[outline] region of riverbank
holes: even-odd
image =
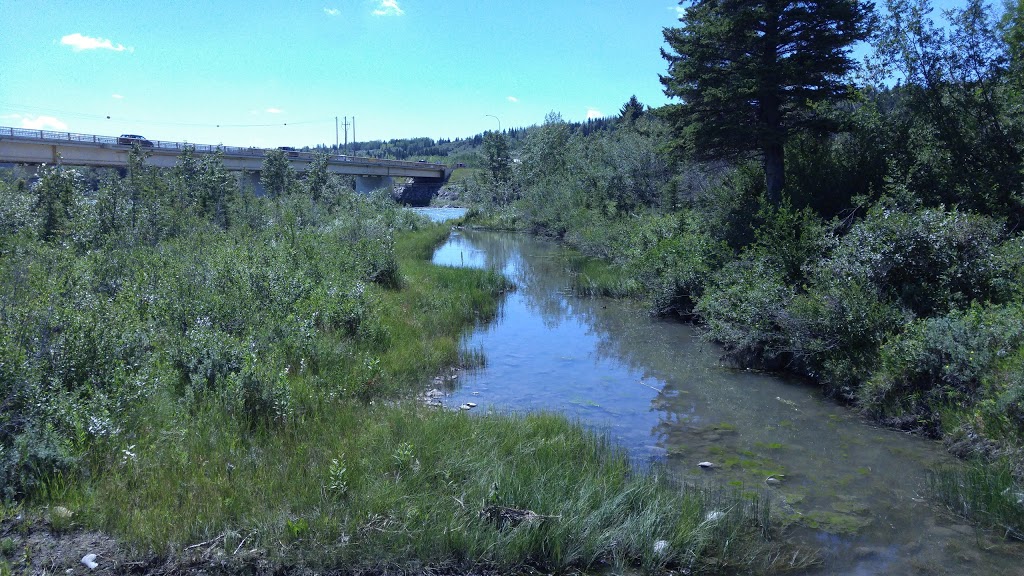
[[[972,573],[1015,576],[1024,550],[1018,542],[1004,540],[1004,531],[981,530],[945,508],[933,485],[934,471],[963,467],[934,440],[879,427],[828,397],[808,381],[781,374],[739,369],[723,364],[720,347],[702,340],[698,326],[650,316],[644,306],[630,300],[578,295],[571,287],[580,279],[572,264],[576,259],[558,243],[525,234],[478,230],[462,227],[434,255],[438,264],[498,269],[517,282],[517,291],[508,294],[498,319],[469,333],[467,345],[487,354],[487,365],[461,374],[456,388],[439,400],[452,409],[473,402],[476,411],[524,412],[554,410],[608,436],[638,463],[658,462],[658,468],[684,481],[769,492],[780,535],[791,544],[816,547],[824,563],[807,574],[904,574],[919,571],[937,575]]]
[[[497,273],[436,267],[427,260],[449,229],[410,219],[380,200],[339,199],[338,211],[297,198],[240,200],[231,215],[244,223],[221,228],[188,221],[179,234],[156,242],[91,248],[43,243],[28,235],[4,237],[4,278],[50,289],[39,293],[16,290],[4,337],[54,318],[44,364],[15,375],[23,385],[4,389],[21,420],[4,422],[6,496],[0,517],[0,569],[5,573],[56,571],[149,574],[331,571],[340,573],[576,571],[632,566],[658,571],[677,569],[767,571],[812,560],[768,541],[767,507],[756,498],[674,485],[657,475],[637,472],[619,448],[558,416],[474,416],[420,406],[415,399],[437,373],[481,358],[460,348],[463,330],[493,319],[508,282]],[[53,410],[34,412],[32,393]]]
[[[567,228],[561,241],[569,247],[562,264],[571,272],[573,290],[580,295],[636,298],[657,315],[673,316],[702,325],[704,338],[723,345],[724,358],[733,366],[795,374],[816,383],[831,397],[879,424],[942,440],[951,453],[965,460],[969,471],[953,465],[936,470],[935,495],[981,526],[1019,539],[1024,529],[1018,377],[1021,339],[1019,306],[1013,303],[1019,239],[1000,235],[996,222],[951,212],[871,212],[843,238],[824,242],[830,233],[810,214],[784,209],[773,214],[762,211],[761,238],[737,256],[716,241],[695,209],[675,215],[638,214],[602,222],[600,235],[585,212],[572,219],[587,225]],[[986,274],[971,276],[976,284],[953,288],[938,280],[932,288],[902,286],[892,278],[857,279],[853,284],[838,285],[833,278],[865,273],[849,261],[869,259],[864,253],[879,253],[872,258],[904,263],[924,258],[928,248],[906,246],[903,237],[917,234],[916,227],[928,228],[934,243],[952,260],[966,266],[976,248],[957,241],[964,227],[988,231],[987,258],[995,262]],[[530,229],[531,223],[512,207],[487,212],[473,222],[482,227]],[[943,291],[949,302],[929,304],[950,312],[913,320],[914,297],[932,289]],[[969,291],[1010,302],[971,305],[961,311],[952,303]],[[877,245],[874,236],[889,237],[895,247]],[[800,287],[792,285],[803,274],[808,274]],[[889,267],[890,277],[903,274]]]

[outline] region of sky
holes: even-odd
[[[235,146],[311,146],[345,141],[344,118],[349,118],[349,141],[420,137],[462,139],[489,130],[540,124],[551,111],[570,121],[614,115],[633,94],[646,105],[659,106],[668,102],[658,77],[668,69],[660,54],[663,28],[678,25],[678,4],[673,0],[298,0],[286,2],[225,0],[87,1],[0,0],[5,28],[0,37],[0,125],[104,135],[139,134],[149,139]]]

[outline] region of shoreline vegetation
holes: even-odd
[[[1019,175],[1024,172],[1024,49],[1024,7],[1016,0],[998,6],[970,0],[944,14],[948,25],[935,25],[928,0],[887,0],[885,18],[877,19],[857,0],[822,2],[839,10],[816,16],[785,2],[770,9],[760,4],[697,3],[682,16],[680,28],[666,29],[668,71],[661,83],[681,101],[653,110],[632,98],[602,126],[571,124],[552,111],[544,123],[512,138],[500,133],[486,133],[482,145],[483,167],[464,185],[474,225],[527,232],[556,239],[580,253],[567,258],[579,294],[640,298],[654,314],[694,321],[736,367],[795,373],[878,424],[940,440],[965,463],[965,470],[937,470],[933,488],[952,510],[1015,540],[1024,534],[1024,204]],[[804,80],[829,84],[814,92],[820,101],[787,101],[789,88],[803,84],[762,72],[764,57],[778,64],[779,51],[748,34],[752,21],[782,31],[788,18],[830,17],[851,10],[851,20],[821,24],[836,42],[817,47],[794,40],[788,75],[807,65]],[[866,32],[875,46],[854,86],[842,33]],[[843,73],[821,75],[811,67],[827,62],[841,65]],[[850,85],[833,83],[845,73]]]
[[[174,170],[149,168],[137,146],[124,174],[46,165],[30,176],[4,170],[0,193],[0,574],[80,569],[86,554],[112,572],[584,572],[626,567],[647,572],[779,572],[804,568],[816,558],[775,536],[770,503],[758,494],[677,485],[656,469],[637,471],[614,445],[557,415],[467,415],[428,409],[414,399],[438,373],[487,360],[460,347],[463,330],[493,318],[510,283],[492,272],[434,267],[427,260],[448,231],[397,208],[386,194],[358,198],[349,183],[327,173],[323,155],[303,175],[293,173],[283,151],[270,151],[260,174],[267,198],[242,189],[216,155],[198,157],[186,148]],[[824,0],[814,3],[694,3],[666,33],[666,91],[681,101],[653,110],[631,97],[616,116],[572,125],[552,111],[540,126],[487,133],[457,147],[467,166],[455,185],[472,223],[555,238],[581,254],[566,258],[582,294],[642,298],[653,313],[697,322],[735,366],[798,373],[876,423],[942,440],[966,465],[936,472],[932,488],[953,510],[1010,539],[1024,535],[1024,30],[1024,5],[1018,0],[995,6],[968,0],[933,23],[928,0],[886,0],[886,20],[861,0]],[[864,38],[875,44],[854,86],[850,44]],[[749,34],[752,21],[773,34]]]
[[[0,574],[81,569],[86,554],[106,572],[160,573],[328,570],[342,573],[417,572],[571,572],[633,567],[647,571],[773,572],[812,564],[815,555],[772,539],[771,504],[759,493],[680,485],[656,470],[638,470],[606,439],[559,415],[464,414],[425,407],[416,398],[437,374],[482,360],[459,347],[464,329],[492,320],[510,283],[495,272],[433,266],[429,257],[450,231],[399,208],[384,194],[361,199],[335,178],[282,176],[273,196],[258,198],[239,188],[214,155],[198,162],[187,151],[173,171],[144,166],[144,151],[135,149],[127,175],[44,166],[33,186],[13,177],[0,182],[3,215],[0,239],[2,415],[0,419]]]

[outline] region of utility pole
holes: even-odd
[[[355,131],[355,118],[353,115],[352,122],[353,142],[353,153],[355,153],[356,140]]]
[[[339,141],[338,134],[339,136],[338,123],[338,118],[336,115],[335,119],[336,127],[336,143],[335,150],[338,150],[339,146]]]
[[[344,119],[343,125],[345,129],[344,147],[343,151],[347,153],[348,145],[348,129],[349,125],[348,118],[347,115]]]

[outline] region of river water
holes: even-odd
[[[823,561],[811,574],[949,574],[1024,575],[1024,546],[976,529],[946,511],[928,492],[928,470],[957,463],[940,445],[921,438],[872,426],[850,411],[822,397],[817,389],[795,380],[723,367],[718,347],[701,341],[692,326],[652,318],[636,303],[571,295],[570,278],[554,245],[525,235],[457,229],[433,257],[436,264],[499,269],[518,286],[504,301],[498,319],[468,334],[464,346],[484,352],[486,366],[463,374],[444,401],[452,409],[471,401],[478,411],[558,411],[603,432],[628,449],[638,463],[659,462],[686,480],[770,492],[786,538],[818,550]],[[717,465],[708,471],[697,466],[705,460]]]

